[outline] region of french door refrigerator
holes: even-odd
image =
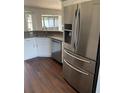
[[[88,1],[76,4],[68,5],[63,7],[64,13],[64,40],[63,59],[64,59],[63,64],[63,71],[65,80],[74,88],[81,93],[93,93],[93,90],[94,76],[96,73],[96,68],[98,52],[99,46],[98,48],[99,43],[100,31],[100,5],[98,1],[97,0],[95,1]]]

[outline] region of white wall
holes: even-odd
[[[25,6],[24,9],[24,11],[31,11],[32,15],[33,27],[34,30],[42,30],[41,26],[42,24],[41,19],[41,15],[62,15],[62,11],[61,10],[49,9],[42,8],[34,7]],[[26,29],[25,28],[25,30],[26,30]]]

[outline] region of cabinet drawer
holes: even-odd
[[[74,88],[81,93],[92,93],[93,78],[93,74],[90,73],[86,71],[81,71],[69,64],[68,62],[64,60],[63,65],[63,71],[65,80]]]
[[[81,57],[77,55],[73,54],[66,50],[65,49],[63,53],[64,55],[64,59],[66,60],[72,65],[76,67],[81,70],[83,69],[93,74],[94,74],[95,70],[95,64],[97,63],[91,60],[89,60],[83,57]]]

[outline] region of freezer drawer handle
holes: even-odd
[[[90,61],[84,60],[77,57],[73,55],[72,55],[64,50],[64,52],[71,56],[72,57],[84,62],[90,63]]]
[[[68,66],[77,71],[83,74],[88,75],[88,73],[86,73],[72,66],[66,61],[64,59],[64,61]]]

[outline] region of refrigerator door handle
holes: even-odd
[[[75,23],[74,28],[75,26],[74,31],[74,44],[75,48],[73,49],[76,49],[76,43],[77,39],[76,41],[77,37],[76,34],[77,24],[78,12],[78,5],[77,8],[75,19]]]
[[[89,75],[89,74],[76,68],[71,65],[65,60],[63,61],[70,67],[78,72],[80,72],[82,74]]]
[[[78,45],[78,41],[80,28],[80,9],[78,9],[77,16],[76,26],[75,30],[76,28],[75,33],[76,39],[75,44],[76,50],[77,52]]]
[[[65,50],[64,51],[65,53],[74,58],[81,61],[88,63],[90,63],[90,61],[85,60],[77,57],[69,53]]]
[[[74,15],[73,25],[72,28],[73,26],[72,31],[72,46],[75,50],[76,44],[75,46],[75,41],[76,39],[75,34],[76,22],[77,15],[78,9],[76,9]]]

